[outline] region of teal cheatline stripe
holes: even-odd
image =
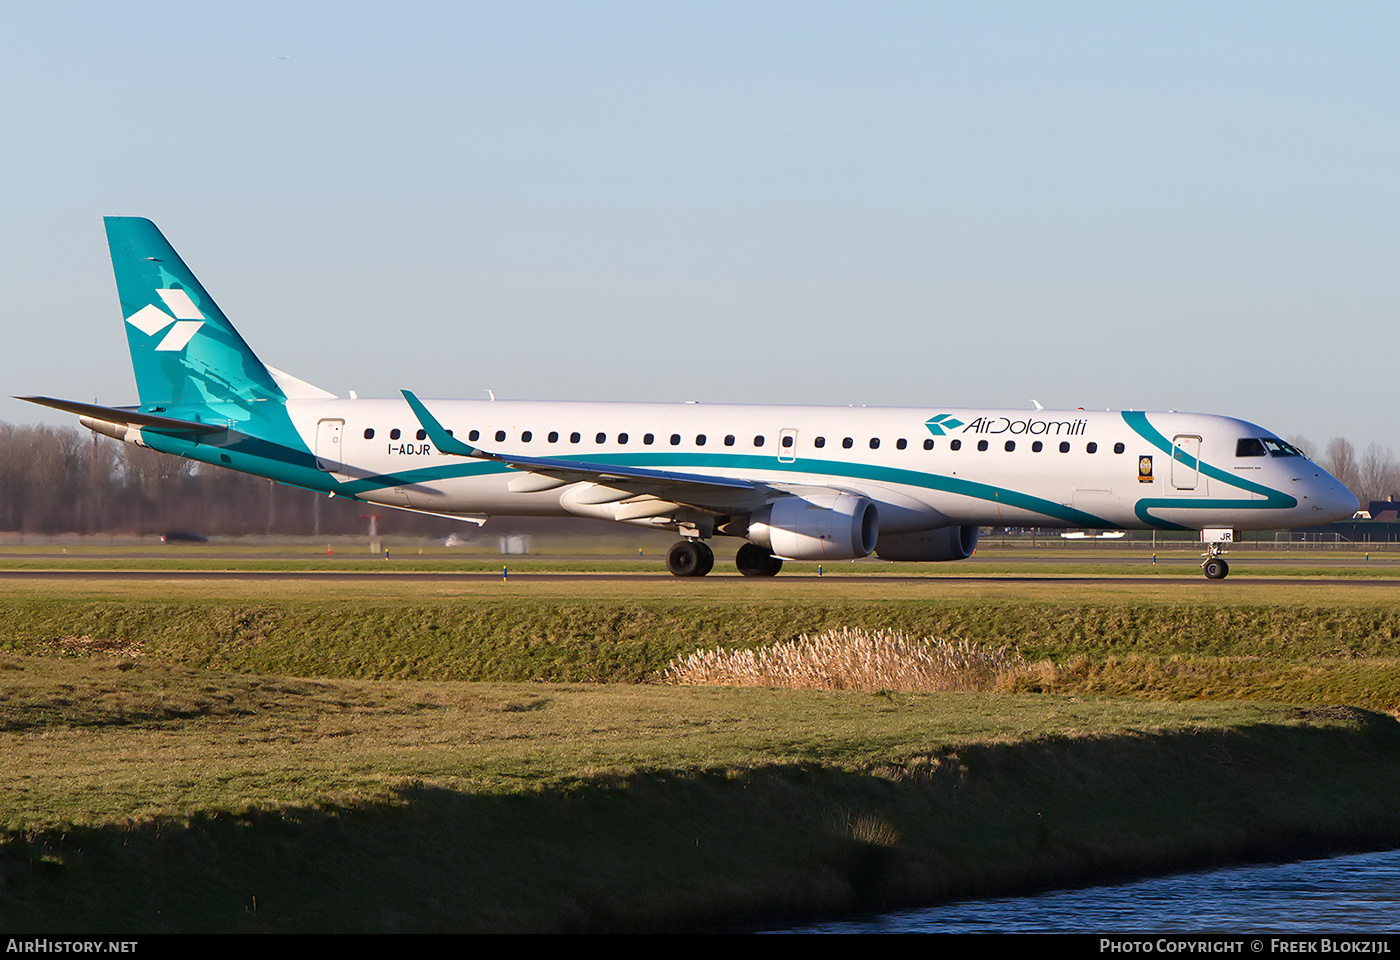
[[[797,474],[813,474],[825,477],[841,477],[912,486],[949,493],[1004,506],[1022,509],[1058,519],[1077,526],[1096,528],[1110,528],[1118,525],[1097,516],[1048,500],[1005,488],[946,476],[869,464],[809,459],[792,463],[779,462],[770,457],[734,454],[673,454],[664,456],[664,463],[690,466],[726,467],[732,469],[776,471]],[[659,455],[625,454],[608,458],[623,464],[647,465],[661,462]]]
[[[1232,509],[1243,510],[1274,509],[1266,503],[1254,500],[1232,500],[1208,498],[1191,499],[1173,498],[1139,499],[1135,505],[1135,514],[1144,522],[1163,530],[1190,530],[1194,528],[1150,516],[1147,511],[1158,508],[1228,510]]]
[[[1283,492],[1234,475],[1176,449],[1164,435],[1150,424],[1145,413],[1138,411],[1123,411],[1122,416],[1126,424],[1144,439],[1172,457],[1176,457],[1179,451],[1181,462],[1198,469],[1205,476],[1239,489],[1263,495],[1264,501],[1209,498],[1140,498],[1135,505],[1135,513],[1143,522],[1161,529],[1184,530],[1192,528],[1151,516],[1148,511],[1161,508],[1223,510],[1291,509],[1297,506],[1297,499]]]
[[[314,459],[306,449],[266,440],[236,431],[229,431],[210,442],[183,432],[170,432],[157,428],[142,428],[142,439],[151,449],[293,485],[323,492],[333,492],[335,480],[315,466]]]
[[[511,468],[502,463],[494,461],[478,461],[467,463],[456,462],[430,467],[412,469],[388,474],[379,474],[340,483],[336,488],[336,492],[349,496],[355,496],[379,489],[408,486],[445,480],[509,473]]]
[[[740,454],[687,453],[612,453],[605,458],[566,456],[551,458],[573,462],[597,462],[600,458],[617,465],[659,468],[720,469],[775,472],[797,475],[810,474],[828,478],[864,479],[936,490],[1051,517],[1073,525],[1094,528],[1110,528],[1118,525],[1098,516],[1052,501],[1000,487],[956,478],[867,464],[807,460],[794,463],[779,462],[775,458]],[[511,468],[495,460],[451,463],[362,478],[340,484],[335,491],[347,495],[358,495],[389,487],[511,472]]]
[[[1102,518],[1058,503],[1008,489],[956,478],[867,464],[808,460],[795,463],[778,462],[774,457],[735,454],[693,453],[612,453],[605,458],[565,456],[551,459],[596,463],[600,458],[617,465],[657,468],[707,468],[817,475],[826,478],[864,479],[941,491],[1049,516],[1077,526],[1104,528],[1118,526]],[[348,493],[362,493],[372,489],[453,478],[506,472],[510,469],[503,464],[488,461],[471,464],[452,464],[352,481],[338,489]]]

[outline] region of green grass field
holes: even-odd
[[[692,583],[661,576],[632,581],[329,582],[196,579],[0,581],[0,928],[8,932],[638,930],[731,929],[1235,860],[1400,844],[1400,724],[1400,619],[1387,587],[1353,584],[1114,583],[996,582],[712,578]],[[1013,645],[1030,665],[986,694],[920,694],[670,687],[648,682],[672,657],[703,647],[750,647],[845,625]]]

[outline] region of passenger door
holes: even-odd
[[[1191,435],[1178,435],[1173,437],[1172,446],[1171,485],[1173,491],[1184,492],[1195,492],[1199,483],[1199,456],[1202,437]]]

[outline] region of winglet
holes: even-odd
[[[401,390],[402,394],[427,434],[429,439],[440,453],[459,456],[478,456],[478,450],[452,436],[432,415],[418,398],[409,390]]]

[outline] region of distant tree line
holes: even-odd
[[[352,536],[366,532],[365,513],[381,513],[380,531],[395,535],[439,536],[468,531],[460,523],[326,496],[118,442],[76,427],[18,426],[0,422],[0,531],[40,534],[93,533],[157,534],[177,530],[224,536],[259,534]],[[1371,442],[1360,455],[1346,438],[1332,438],[1319,455],[1306,438],[1292,437],[1288,439],[1354,491],[1363,507],[1370,501],[1400,497],[1400,465],[1390,449]]]
[[[1391,450],[1373,442],[1359,455],[1350,441],[1340,437],[1331,439],[1319,453],[1305,437],[1291,437],[1288,441],[1305,452],[1353,492],[1364,510],[1370,501],[1400,499],[1400,466]]]
[[[257,534],[306,535],[364,535],[368,524],[361,515],[381,513],[380,532],[392,535],[445,536],[451,532],[470,533],[462,523],[335,498],[111,440],[78,427],[20,426],[0,422],[0,531],[33,534],[84,533],[159,534],[177,530],[224,537]]]

